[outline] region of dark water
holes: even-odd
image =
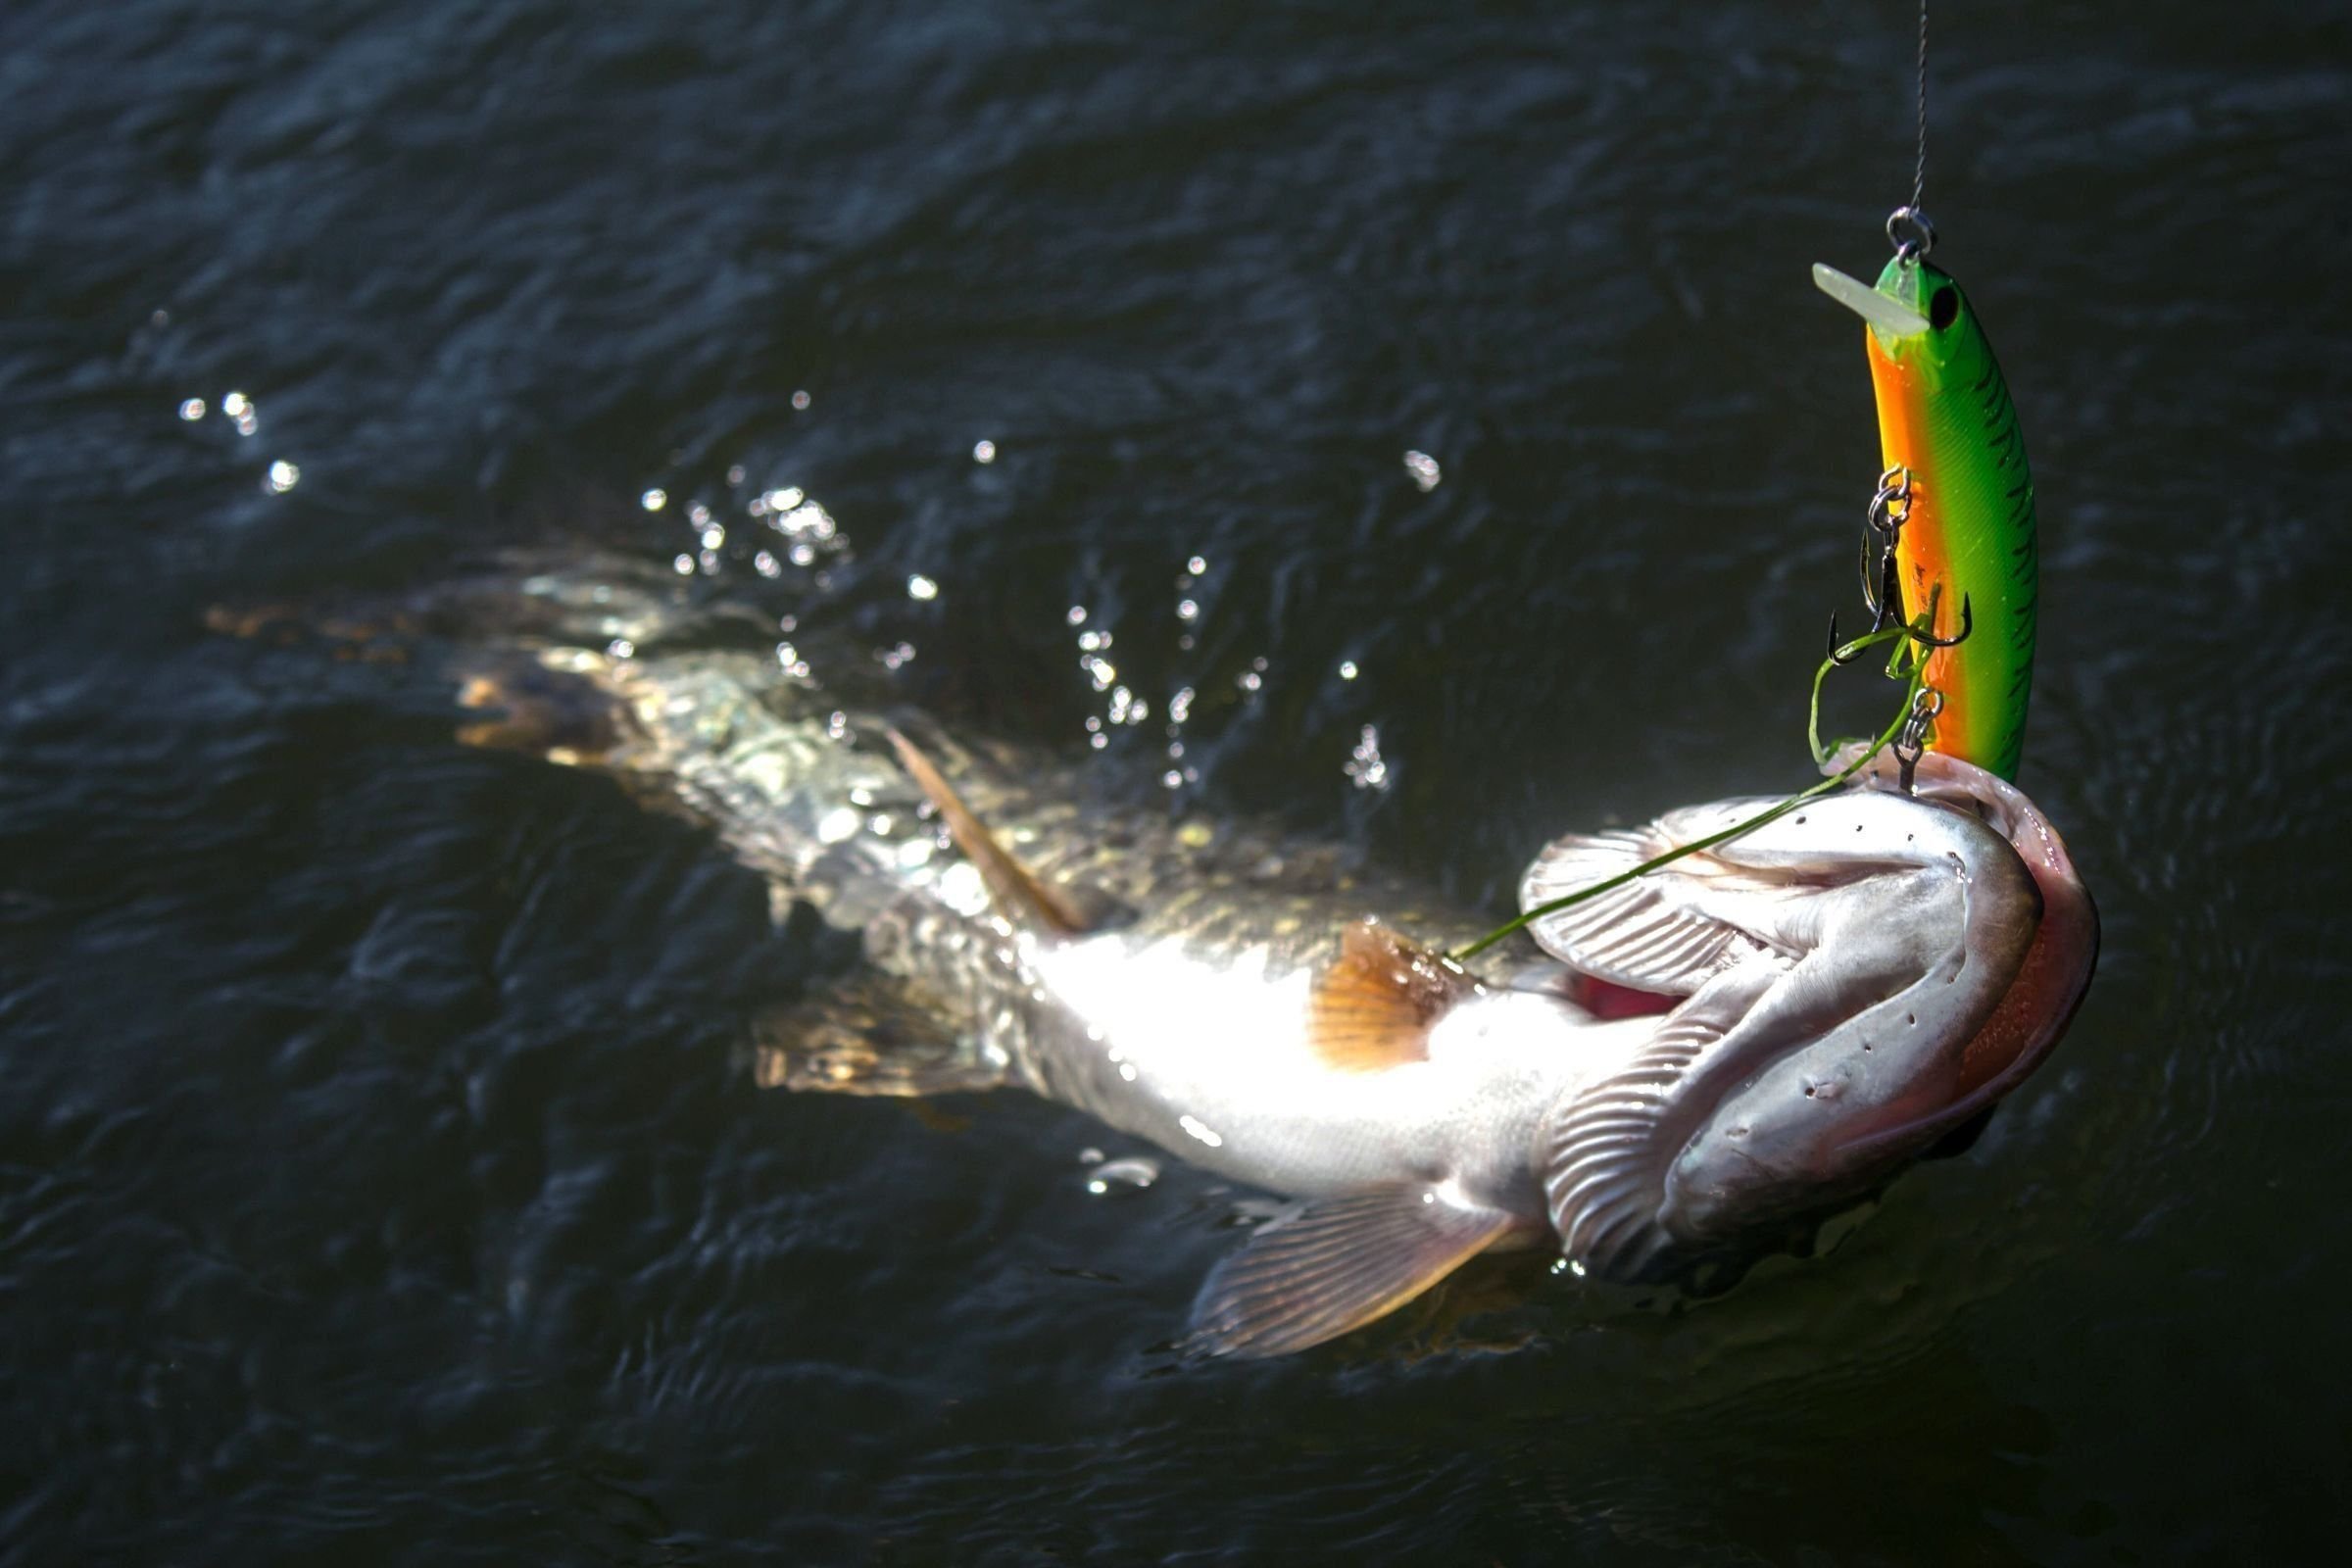
[[[1090,1198],[1075,1157],[1101,1129],[1019,1095],[913,1106],[760,1093],[739,1054],[747,1017],[799,993],[811,956],[708,841],[595,779],[453,745],[438,674],[206,637],[206,606],[419,580],[515,543],[695,553],[694,503],[733,531],[712,564],[745,603],[916,656],[896,678],[954,726],[1084,753],[1094,692],[1063,612],[1084,605],[1139,695],[1200,688],[1185,794],[1210,812],[1270,814],[1495,906],[1549,833],[1802,778],[1802,691],[1829,609],[1853,605],[1853,532],[1876,462],[1858,329],[1806,284],[1811,260],[1872,270],[1910,171],[1903,8],[372,5],[13,4],[0,19],[0,1051],[1,1555],[8,1561],[1184,1561],[2132,1562],[2316,1559],[2336,1537],[2347,1469],[2343,843],[2352,330],[2340,281],[2352,42],[2342,11],[2296,5],[1977,8],[1941,27],[1929,207],[2005,359],[2035,460],[2045,530],[2042,661],[2024,782],[2067,832],[2107,921],[2101,976],[2066,1046],[1969,1155],[1913,1173],[1826,1257],[1781,1260],[1698,1303],[1590,1292],[1505,1261],[1471,1270],[1437,1307],[1286,1363],[1179,1369],[1162,1348],[1220,1249],[1230,1198],[1182,1168],[1134,1200]],[[758,573],[747,498],[790,485],[821,501],[851,543],[824,570]],[[1149,798],[1168,763],[1158,723],[1111,727],[1103,788]],[[1367,792],[1342,771],[1369,723],[1393,777]]]

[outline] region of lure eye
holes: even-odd
[[[1931,326],[1937,330],[1947,328],[1956,320],[1959,310],[1959,297],[1956,289],[1946,288],[1936,293],[1930,304],[1929,318]]]

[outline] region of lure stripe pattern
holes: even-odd
[[[2022,756],[2036,634],[2038,556],[2034,491],[2021,423],[1988,340],[1954,280],[1927,261],[1890,262],[1877,288],[1945,324],[1891,344],[1865,328],[1879,415],[1883,465],[1909,469],[1914,494],[1896,545],[1906,616],[1917,616],[1936,594],[1939,634],[1955,630],[1964,598],[1975,627],[1962,644],[1931,654],[1925,677],[1944,698],[1928,744],[2013,779]]]

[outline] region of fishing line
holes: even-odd
[[[1894,210],[1886,220],[1886,234],[1898,257],[1910,262],[1923,258],[1933,250],[1936,234],[1924,210],[1924,189],[1927,165],[1928,133],[1928,0],[1920,0],[1916,83],[1916,160],[1914,181],[1909,203]]]

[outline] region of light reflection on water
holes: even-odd
[[[1,1303],[20,1387],[11,1539],[30,1561],[325,1554],[377,1528],[432,1558],[1298,1555],[1631,1560],[2303,1558],[2340,1449],[2331,1313],[2352,1270],[2323,1202],[2345,1179],[2328,1042],[2345,975],[2326,781],[2344,772],[2343,313],[2310,206],[2349,154],[2335,24],[2286,7],[2220,31],[2194,7],[1971,16],[1944,45],[1931,206],[2012,377],[2044,494],[2044,640],[2026,783],[2066,832],[2106,918],[2104,973],[2059,1056],[1970,1155],[1915,1173],[1834,1246],[1697,1302],[1614,1295],[1497,1259],[1399,1322],[1297,1364],[1187,1372],[1164,1349],[1241,1198],[1176,1162],[1120,1203],[1095,1201],[1059,1154],[1104,1133],[1018,1095],[923,1105],[758,1093],[740,1068],[743,1021],[844,966],[698,837],[598,781],[456,748],[432,663],[199,636],[207,606],[311,600],[438,576],[500,545],[616,547],[750,612],[795,677],[832,647],[960,734],[1066,750],[1104,797],[1168,801],[1197,828],[1255,812],[1490,905],[1547,835],[1794,780],[1820,621],[1850,597],[1853,500],[1876,456],[1859,356],[1809,303],[1805,264],[1871,248],[1904,145],[1908,17],[1730,9],[1192,19],[1117,7],[1008,27],[978,12],[424,6],[304,24],[136,0],[17,18],[1,129],[19,179],[0,345],[13,502],[0,665]]]

